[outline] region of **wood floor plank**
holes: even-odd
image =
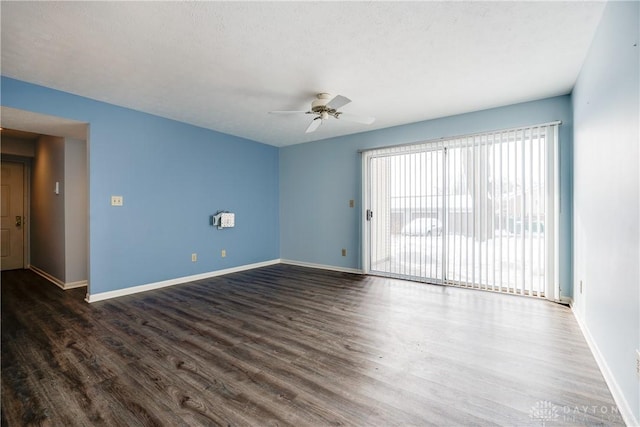
[[[277,265],[90,304],[84,303],[84,289],[63,291],[28,270],[2,272],[1,420],[3,426],[44,425],[97,425],[186,426],[209,425],[373,426],[556,425],[623,425],[622,419],[569,308],[537,299],[284,265]]]

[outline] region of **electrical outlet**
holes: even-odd
[[[193,262],[197,262],[197,253],[192,253],[191,257],[191,261]]]
[[[583,291],[583,282],[584,281],[580,280],[579,285],[579,291],[582,295]]]
[[[349,202],[349,207],[351,208],[355,207],[355,200],[351,199]]]
[[[636,350],[636,372],[638,377],[640,378],[640,350]]]
[[[113,195],[111,197],[111,206],[123,206],[123,196],[119,196]]]
[[[343,248],[342,251],[342,256],[346,256],[347,252],[347,250]]]
[[[221,252],[221,257],[224,258],[225,258],[227,254],[225,249],[222,249]]]

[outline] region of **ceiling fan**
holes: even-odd
[[[351,100],[341,95],[333,96],[327,93],[318,93],[316,99],[312,102],[310,111],[271,111],[270,114],[311,114],[316,116],[307,128],[305,133],[311,133],[318,129],[322,122],[331,116],[337,119],[345,120],[365,124],[370,124],[374,122],[376,118],[355,115],[338,111],[342,107],[351,102]]]

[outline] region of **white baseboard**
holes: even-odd
[[[104,300],[162,288],[175,285],[209,278],[252,269],[263,267],[280,263],[280,258],[272,260],[235,267],[194,275],[188,276],[152,283],[111,291],[103,292],[95,294],[91,294],[87,293],[85,301],[92,303]]]
[[[311,263],[292,260],[285,259],[281,259],[281,264],[286,264],[305,267],[320,269],[335,271],[340,272],[344,272],[358,274],[363,274],[363,271],[360,269],[356,269],[350,268],[340,267],[329,265]]]
[[[640,422],[635,417],[632,410],[610,369],[604,357],[600,351],[587,326],[583,322],[579,315],[571,304],[572,312],[595,359],[598,366],[599,367],[615,401],[625,424],[630,427],[636,426],[640,426]]]
[[[29,269],[42,277],[64,290],[72,289],[82,287],[86,287],[88,282],[87,280],[66,283],[42,270],[30,264]]]
[[[87,286],[88,282],[87,280],[83,280],[85,281],[70,282],[65,284],[64,287],[65,290],[78,288]]]

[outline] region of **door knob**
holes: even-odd
[[[16,218],[16,224],[15,222],[16,227],[21,227],[22,223],[22,218],[23,217],[19,216],[14,217]]]

